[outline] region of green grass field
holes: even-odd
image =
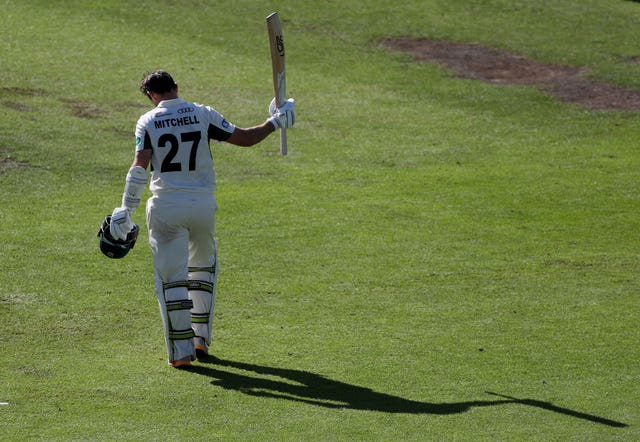
[[[461,78],[437,64],[416,62],[379,44],[384,37],[416,37],[472,43],[512,51],[538,61],[584,67],[593,79],[640,89],[640,29],[640,3],[622,0],[448,0],[276,2],[236,1],[0,0],[0,196],[0,440],[431,441],[579,441],[640,440],[639,249],[640,112],[594,111],[564,103],[533,86],[502,86]],[[168,368],[142,209],[133,214],[143,233],[134,250],[122,261],[101,256],[95,235],[102,220],[119,202],[134,149],[133,132],[136,120],[150,105],[136,88],[143,72],[163,67],[174,75],[184,98],[210,104],[240,127],[263,122],[273,93],[265,17],[275,9],[281,13],[286,41],[289,95],[296,98],[298,122],[289,133],[289,156],[280,157],[276,135],[250,150],[223,144],[211,145],[218,176],[217,232],[221,264],[212,352],[218,359],[186,371]]]

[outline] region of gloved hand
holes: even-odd
[[[269,112],[272,117],[268,119],[274,126],[277,129],[283,128],[287,129],[294,125],[295,121],[295,100],[292,98],[288,99],[281,107],[277,108],[275,102],[275,97],[271,102],[269,106]]]
[[[130,217],[130,212],[125,208],[119,207],[114,209],[111,216],[110,225],[110,232],[112,236],[116,239],[122,240],[126,240],[128,233],[132,231],[135,225],[132,221]]]

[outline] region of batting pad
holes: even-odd
[[[211,341],[213,316],[214,310],[217,275],[216,265],[209,268],[201,268],[189,267],[189,297],[193,303],[193,307],[191,310],[191,325],[196,336],[204,338],[208,346]]]
[[[164,327],[166,343],[170,362],[190,357],[193,359],[195,352],[193,340],[194,332],[191,326],[191,318],[190,311],[193,307],[193,303],[188,297],[188,281],[177,281],[179,282],[162,283],[162,288],[157,296]]]

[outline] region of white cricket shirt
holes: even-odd
[[[141,116],[137,123],[135,132],[136,142],[136,151],[152,149],[151,166],[152,173],[149,189],[155,195],[171,191],[180,191],[204,193],[214,193],[216,180],[209,140],[226,141],[235,129],[234,125],[225,120],[223,116],[211,107],[177,98],[160,102],[157,107]]]

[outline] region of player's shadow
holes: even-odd
[[[370,389],[330,379],[320,375],[305,371],[262,366],[210,357],[205,363],[212,365],[195,365],[190,367],[190,371],[213,379],[211,384],[227,389],[239,391],[248,395],[289,400],[329,408],[340,408],[398,413],[447,415],[465,412],[474,407],[498,406],[508,404],[516,404],[534,407],[613,427],[627,427],[627,424],[590,414],[557,406],[551,403],[530,399],[522,399],[489,392],[485,393],[500,399],[444,403],[436,403],[416,401],[374,391]]]

